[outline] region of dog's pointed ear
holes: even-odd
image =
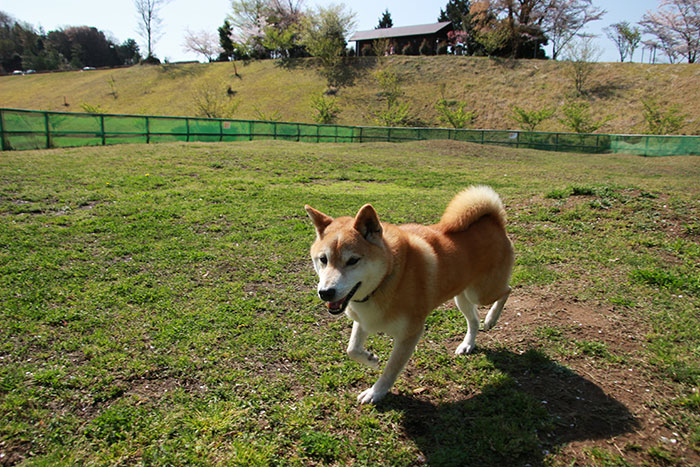
[[[327,227],[333,220],[333,218],[324,214],[308,205],[305,205],[305,209],[308,215],[312,221],[315,227],[317,233],[319,237],[322,237],[324,232]]]
[[[366,239],[371,242],[379,243],[381,239],[383,230],[377,214],[372,205],[366,204],[360,209],[355,217],[354,224],[354,228]]]

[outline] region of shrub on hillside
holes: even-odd
[[[566,128],[575,133],[593,133],[602,127],[614,117],[607,116],[600,120],[594,119],[590,112],[590,105],[584,101],[569,101],[563,106],[562,111],[565,117],[558,119]]]
[[[644,133],[655,135],[660,135],[677,134],[684,125],[686,114],[681,114],[678,106],[672,106],[668,109],[663,109],[652,99],[642,99],[643,111],[643,115],[648,128]]]
[[[316,112],[313,116],[314,121],[321,124],[329,124],[334,123],[340,110],[336,103],[335,99],[327,96],[323,92],[312,96],[312,107]]]
[[[100,105],[96,105],[90,104],[86,102],[82,102],[80,105],[81,109],[86,113],[97,114],[101,114],[105,113],[105,109],[103,109]]]
[[[230,118],[235,114],[240,102],[232,97],[236,92],[229,92],[231,86],[227,86],[223,83],[212,81],[208,81],[193,90],[191,100],[195,115],[210,118]]]
[[[523,130],[530,131],[534,131],[539,124],[553,116],[555,112],[555,108],[546,108],[530,110],[526,110],[513,104],[511,117],[510,118],[520,125]]]
[[[449,101],[441,97],[435,105],[440,122],[448,124],[457,129],[465,128],[474,121],[477,115],[476,111],[465,110],[467,103],[462,101]]]
[[[392,69],[386,69],[373,73],[382,91],[378,95],[386,100],[386,106],[371,112],[376,123],[383,126],[406,126],[412,120],[409,103],[400,101],[400,97],[403,93],[400,84],[398,75]]]

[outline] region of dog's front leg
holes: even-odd
[[[354,321],[350,339],[348,345],[347,352],[350,358],[358,362],[369,366],[376,369],[379,367],[379,361],[376,355],[364,349],[364,344],[368,336],[368,332],[361,326],[359,322]]]
[[[375,384],[370,388],[364,391],[358,396],[358,400],[361,404],[370,403],[376,403],[382,399],[391,388],[399,374],[403,369],[413,352],[423,332],[420,332],[407,338],[397,339],[386,366],[381,376]]]

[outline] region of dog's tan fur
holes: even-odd
[[[490,187],[468,187],[450,202],[438,224],[427,226],[412,224],[398,226],[380,222],[372,205],[364,205],[354,217],[332,218],[308,206],[306,210],[316,227],[317,237],[311,248],[311,254],[319,279],[319,294],[336,310],[344,310],[354,323],[348,351],[351,358],[374,367],[378,366],[378,358],[362,348],[368,333],[384,332],[395,338],[395,345],[386,368],[377,383],[357,397],[361,403],[376,402],[387,393],[412,353],[423,331],[426,318],[433,309],[453,297],[468,321],[468,333],[455,353],[462,354],[472,351],[479,324],[476,306],[494,303],[485,321],[484,329],[493,327],[510,292],[509,281],[513,264],[513,247],[505,232],[505,211],[497,194]]]

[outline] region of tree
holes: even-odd
[[[342,64],[346,46],[346,37],[355,24],[355,13],[346,9],[343,4],[326,7],[319,7],[316,12],[307,16],[304,21],[302,32],[302,43],[310,54],[320,60],[321,66],[321,74],[326,78],[329,88],[336,87],[341,84],[343,72]]]
[[[161,36],[162,19],[159,14],[162,7],[163,7],[171,0],[134,0],[134,4],[136,8],[139,20],[138,27],[139,33],[145,41],[147,50],[146,60],[154,60],[155,56],[153,52],[153,47]]]
[[[603,17],[606,11],[598,8],[592,5],[592,0],[549,0],[546,7],[545,14],[542,18],[542,29],[552,43],[552,59],[556,60],[563,49],[582,29],[588,23],[599,20]]]
[[[474,33],[472,25],[472,17],[470,11],[471,4],[470,0],[449,0],[444,9],[440,9],[440,14],[437,19],[438,22],[451,21],[454,35],[449,39],[454,53],[472,55],[480,48],[474,37]]]
[[[474,3],[470,9],[473,19],[477,24],[477,38],[480,33],[483,39],[479,42],[483,45],[489,44],[492,48],[505,40],[505,43],[501,46],[498,55],[509,55],[514,58],[544,58],[545,54],[541,47],[547,44],[548,40],[542,29],[542,24],[547,12],[547,5],[551,0],[482,0]]]
[[[567,54],[567,59],[570,63],[569,74],[573,78],[575,90],[579,95],[583,95],[589,78],[593,71],[594,67],[594,62],[601,56],[601,51],[593,42],[593,36],[585,35],[581,35],[578,41],[568,43],[566,48]]]
[[[438,22],[444,22],[448,21],[452,22],[453,27],[455,31],[459,30],[468,31],[471,22],[470,7],[470,0],[449,0],[444,9],[440,9],[440,14],[438,18]]]
[[[637,47],[641,39],[641,34],[638,27],[631,27],[627,21],[621,21],[623,22],[615,23],[604,29],[606,34],[615,44],[618,50],[620,57],[620,62],[624,62],[627,57],[632,61],[634,51]]]
[[[643,32],[657,38],[662,49],[673,64],[678,56],[684,57],[689,63],[695,63],[700,52],[700,0],[661,0],[657,12],[647,11],[640,22],[643,28]]]
[[[221,52],[216,35],[208,31],[204,30],[193,32],[187,29],[185,35],[183,46],[183,50],[187,52],[192,52],[201,55],[209,62],[211,62],[215,56]]]
[[[300,31],[304,16],[303,5],[303,0],[235,0],[231,2],[233,11],[228,18],[233,28],[233,34],[239,38],[241,46],[245,48],[253,58],[267,58],[274,55],[286,58],[290,57],[303,56],[305,53],[301,43]]]
[[[232,32],[231,23],[227,20],[225,20],[223,25],[217,29],[219,37],[219,46],[221,50],[219,57],[219,61],[226,61],[231,60],[234,53],[234,45],[232,37]]]
[[[76,59],[84,66],[98,67],[113,66],[120,64],[115,44],[111,40],[107,39],[103,32],[93,27],[81,26],[64,28],[64,32],[69,39],[73,49],[79,50],[78,54],[73,54],[72,59]]]
[[[393,22],[391,16],[391,15],[388,9],[387,9],[382,13],[382,17],[379,20],[378,26],[374,29],[392,28],[393,26]]]
[[[119,57],[120,63],[128,65],[132,65],[139,62],[141,58],[139,47],[137,43],[134,39],[129,38],[117,47],[117,53]]]

